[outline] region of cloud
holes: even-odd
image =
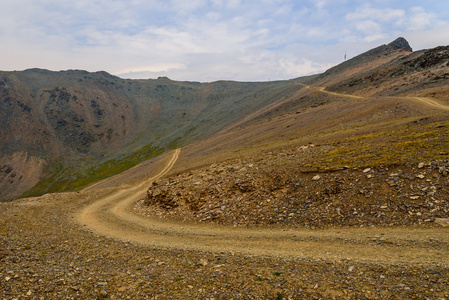
[[[350,21],[365,20],[377,20],[381,22],[387,22],[401,18],[405,15],[405,11],[401,9],[383,8],[384,9],[373,8],[370,4],[366,4],[361,7],[357,8],[354,12],[348,13],[345,18]]]
[[[410,15],[409,19],[405,22],[409,30],[412,31],[422,30],[426,28],[432,24],[432,20],[436,20],[436,16],[434,14],[425,12],[424,8],[418,7],[414,7],[410,9]]]
[[[117,72],[118,75],[124,77],[135,78],[136,74],[149,73],[155,74],[162,73],[167,73],[173,70],[182,70],[187,69],[185,65],[180,63],[174,64],[176,63],[155,63],[155,64],[130,68],[121,70]]]
[[[349,30],[344,33],[348,36],[341,39],[343,40],[354,40],[354,37],[360,41],[370,42],[383,40],[391,36],[400,35],[404,35],[405,33],[427,29],[432,30],[446,23],[438,18],[437,14],[429,11],[419,6],[411,6],[402,8],[380,7],[372,7],[379,3],[385,3],[379,0],[378,3],[370,4],[363,4],[355,9],[351,12],[346,13],[345,18],[349,23],[348,26],[357,30],[361,35],[354,32],[354,30]]]
[[[355,25],[357,30],[362,32],[365,34],[369,34],[378,33],[382,31],[381,25],[378,23],[372,20],[363,20],[365,21],[357,22]]]
[[[12,70],[39,67],[56,70],[65,69],[86,69],[90,71],[102,70],[135,78],[139,76],[150,77],[167,76],[174,79],[208,81],[221,79],[250,80],[284,79],[319,72],[332,65],[341,62],[346,49],[351,49],[347,56],[357,54],[401,36],[409,37],[413,48],[445,43],[447,24],[441,9],[428,3],[385,1],[310,0],[306,1],[282,0],[243,1],[239,0],[118,0],[74,1],[40,0],[14,0],[5,5],[0,12],[0,27],[8,29],[0,31],[1,46],[2,68]]]

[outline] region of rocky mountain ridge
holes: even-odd
[[[2,126],[9,126],[13,134],[0,126],[1,150],[0,178],[2,195],[28,189],[35,179],[42,192],[49,190],[79,189],[115,172],[121,173],[76,192],[52,193],[0,204],[0,297],[7,299],[167,299],[445,299],[449,297],[449,175],[448,119],[449,105],[446,47],[410,52],[399,48],[360,56],[352,66],[342,65],[327,73],[283,82],[261,83],[216,82],[208,84],[173,82],[166,78],[128,82],[107,74],[72,71],[55,73],[41,70],[13,73],[1,73],[0,110]],[[158,156],[132,168],[138,162],[174,147],[179,149]],[[37,170],[54,175],[43,177],[32,173]],[[86,144],[71,143],[70,135]],[[146,198],[136,203],[148,187]],[[8,181],[29,185],[19,187]],[[113,111],[115,104],[124,110]],[[363,65],[354,64],[359,58]]]
[[[330,69],[322,74],[284,81],[251,83],[224,81],[206,83],[173,81],[165,77],[145,80],[125,80],[104,72],[93,73],[77,70],[54,72],[38,69],[15,72],[0,72],[0,170],[1,201],[10,200],[21,195],[38,195],[43,193],[79,189],[89,184],[123,171],[143,161],[169,150],[212,138],[218,134],[253,129],[246,134],[245,143],[272,143],[267,140],[269,132],[258,125],[278,122],[275,126],[287,126],[290,135],[303,135],[306,129],[317,133],[327,127],[336,126],[329,119],[323,124],[320,108],[341,98],[328,94],[323,94],[319,87],[342,94],[352,94],[360,97],[371,96],[418,96],[431,97],[441,101],[447,101],[448,63],[447,46],[412,53],[407,40],[399,38],[392,43],[375,48]],[[287,125],[282,124],[281,117],[291,115]],[[293,119],[306,117],[302,126]],[[355,122],[346,118],[337,122]],[[282,140],[282,134],[275,137]]]
[[[84,176],[86,182],[98,180],[103,178],[89,178],[96,172],[99,165],[105,168],[105,176],[116,174],[146,159],[205,136],[209,136],[248,113],[276,100],[279,93],[288,95],[295,91],[294,85],[288,82],[272,83],[253,83],[219,82],[211,83],[177,82],[164,78],[153,80],[126,80],[101,72],[92,73],[74,70],[60,72],[33,69],[20,72],[0,72],[0,130],[2,142],[0,146],[0,166],[21,175],[14,179],[5,172],[0,177],[0,185],[16,191],[1,196],[4,201],[18,196],[31,187],[21,185],[21,181],[34,182],[44,179],[36,193],[67,190],[83,186],[75,180]],[[27,169],[33,166],[26,162],[36,160],[44,162],[29,175],[25,175]],[[24,153],[21,163],[8,163],[16,153]],[[112,170],[120,162],[124,162],[121,168]],[[253,100],[259,94],[258,101]]]

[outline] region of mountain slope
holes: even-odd
[[[29,195],[47,192],[75,189],[96,180],[112,175],[165,151],[211,135],[253,111],[295,92],[297,88],[293,83],[285,82],[250,83],[228,82],[201,83],[172,81],[167,78],[160,78],[156,80],[124,80],[103,72],[90,73],[83,71],[52,72],[44,70],[34,69],[21,72],[0,72],[0,131],[1,135],[0,154],[0,166],[3,171],[0,177],[0,185],[4,187],[0,196],[4,200],[17,197],[39,181],[41,182]],[[20,162],[16,162],[18,153],[22,153]],[[35,170],[28,174],[26,170],[31,169]]]
[[[449,95],[448,80],[448,46],[413,52],[405,39],[400,38],[390,44],[379,46],[330,69],[322,74],[284,81],[252,83],[223,81],[209,83],[177,82],[164,77],[153,80],[124,80],[104,72],[91,73],[77,70],[57,72],[35,69],[18,72],[0,72],[0,200],[9,200],[22,195],[36,195],[48,192],[76,190],[94,182],[121,172],[145,160],[175,148],[191,145],[183,152],[190,161],[197,160],[204,164],[209,160],[203,154],[210,153],[211,163],[219,152],[224,160],[234,150],[236,154],[243,149],[256,149],[298,143],[326,141],[326,132],[333,132],[345,137],[354,133],[353,127],[361,134],[382,128],[390,128],[432,114],[438,105],[443,108]],[[423,97],[431,97],[440,104],[432,106],[423,104]]]

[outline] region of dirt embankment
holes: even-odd
[[[148,180],[139,185],[74,193],[57,194],[0,204],[0,294],[4,299],[23,298],[45,299],[49,298],[120,299],[183,299],[187,298],[222,299],[238,298],[255,299],[364,299],[448,298],[448,232],[445,228],[432,226],[428,228],[365,228],[314,230],[252,229],[183,222],[175,222],[136,215],[132,208],[134,199],[144,194]],[[153,173],[162,175],[175,163],[177,152],[159,161],[164,165],[154,168]],[[81,212],[84,217],[72,219]]]
[[[449,193],[449,160],[436,161],[426,164],[388,168],[344,168],[330,172],[305,172],[296,167],[300,156],[311,156],[315,150],[306,147],[298,149],[214,164],[208,167],[156,181],[148,191],[146,198],[138,203],[138,210],[144,214],[182,220],[191,220],[229,225],[259,226],[265,228],[269,226],[281,226],[305,228],[312,228],[388,226],[426,226],[437,219],[449,217],[449,203],[446,198]]]

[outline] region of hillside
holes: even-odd
[[[169,150],[212,135],[226,126],[235,122],[247,114],[283,97],[288,97],[296,91],[297,87],[289,82],[257,83],[220,82],[209,83],[177,82],[164,78],[153,80],[124,80],[104,72],[90,73],[83,71],[69,71],[55,72],[34,69],[21,72],[1,72],[0,77],[0,129],[2,142],[0,146],[1,200],[9,200],[22,194],[34,186],[26,195],[37,195],[42,193],[78,189],[88,184],[123,171],[143,161]]]
[[[2,113],[2,193],[11,197],[30,188],[33,182],[43,178],[29,193],[41,194],[48,190],[73,189],[77,192],[50,193],[0,204],[0,297],[7,299],[446,299],[449,295],[449,119],[448,64],[447,47],[412,52],[406,41],[400,39],[355,57],[322,74],[280,82],[252,83],[224,82],[207,83],[175,82],[165,78],[154,80],[123,80],[102,72],[90,73],[79,71],[54,72],[35,70],[2,74],[1,97]]]
[[[448,175],[449,171],[448,122],[449,102],[448,77],[449,65],[448,47],[440,47],[415,53],[401,47],[409,45],[399,39],[391,44],[378,47],[309,80],[300,86],[295,97],[274,103],[250,115],[229,129],[201,142],[185,146],[177,175],[155,183],[148,189],[146,197],[139,202],[137,209],[144,215],[221,224],[265,227],[274,226],[321,228],[345,226],[410,226],[422,225],[449,216],[449,207],[445,198],[449,191]],[[377,79],[366,83],[359,78],[366,79],[378,73]],[[407,72],[398,72],[407,68]]]
[[[407,120],[432,115],[430,122],[442,120],[432,112],[432,107],[418,104],[421,100],[444,106],[448,97],[448,47],[443,47],[413,52],[405,39],[399,38],[391,43],[377,47],[328,70],[323,74],[284,81],[252,83],[222,81],[209,83],[178,82],[165,78],[142,80],[125,80],[103,72],[92,73],[74,70],[57,72],[35,69],[18,72],[0,72],[0,131],[1,135],[0,154],[0,172],[1,200],[10,200],[19,196],[39,195],[48,192],[77,190],[100,180],[119,173],[148,159],[175,148],[189,145],[186,150],[187,159],[199,157],[203,165],[216,159],[215,153],[222,151],[223,159],[235,157],[229,152],[261,147],[266,149],[283,145],[325,141],[324,132],[335,132],[343,137],[355,134],[350,128],[358,128],[359,134],[372,132],[376,126],[391,129]],[[213,153],[210,159],[204,153]]]

